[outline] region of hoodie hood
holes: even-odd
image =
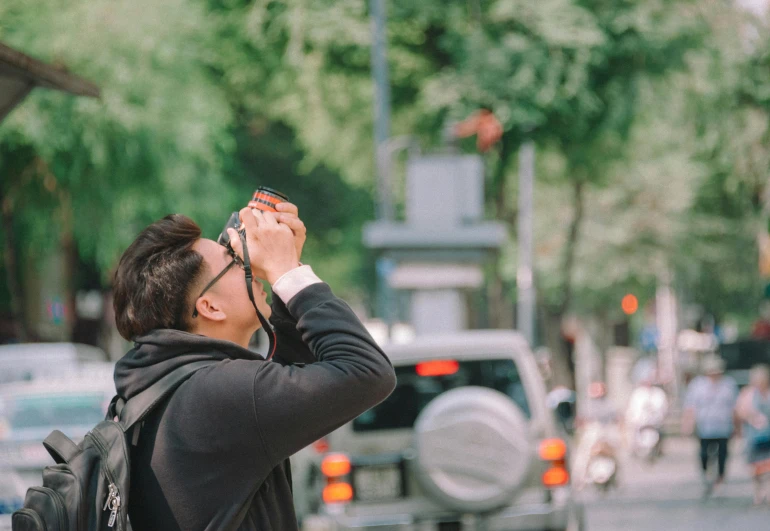
[[[126,400],[131,398],[151,385],[170,372],[181,366],[195,361],[206,360],[242,359],[263,360],[263,356],[229,341],[213,339],[209,337],[171,329],[156,329],[143,336],[136,338],[134,348],[116,363],[114,377],[117,393]]]

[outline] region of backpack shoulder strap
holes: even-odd
[[[184,365],[167,374],[155,383],[126,402],[118,401],[116,405],[116,412],[119,418],[119,422],[124,431],[128,431],[136,423],[142,421],[149,412],[159,403],[168,396],[180,385],[197,371],[207,366],[215,364],[219,360],[202,360]]]

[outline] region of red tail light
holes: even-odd
[[[539,455],[542,460],[549,462],[549,467],[544,473],[541,479],[544,486],[551,488],[563,486],[568,484],[570,480],[570,475],[566,465],[567,449],[567,445],[563,440],[556,438],[542,440],[539,446]]]
[[[328,478],[334,478],[347,475],[351,472],[351,463],[349,458],[345,454],[337,453],[335,454],[330,454],[323,458],[321,465],[322,473]]]
[[[556,487],[565,485],[569,483],[570,477],[569,473],[563,465],[558,464],[554,464],[542,475],[542,483],[547,487]]]
[[[351,501],[353,497],[353,491],[351,486],[349,483],[339,482],[333,482],[326,486],[323,491],[323,499],[325,503],[343,503]]]
[[[416,365],[416,373],[420,376],[444,376],[454,374],[459,371],[459,363],[454,360],[432,360],[434,361],[421,362]]]
[[[566,445],[563,440],[556,438],[551,439],[546,439],[541,442],[539,446],[539,455],[542,460],[549,461],[557,461],[562,460],[566,457],[567,449]]]

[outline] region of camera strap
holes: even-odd
[[[243,261],[247,289],[250,300],[255,310],[265,332],[267,333],[269,341],[268,354],[265,358],[269,360],[273,357],[277,345],[277,341],[275,331],[269,322],[258,309],[255,301],[252,284],[253,280],[253,274],[251,270],[245,231],[239,230],[238,233],[242,243]]]

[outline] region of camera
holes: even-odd
[[[286,195],[273,189],[266,187],[258,187],[255,191],[251,199],[248,204],[249,207],[264,211],[277,212],[275,207],[279,203],[288,201],[290,199]],[[232,228],[239,232],[243,231],[238,212],[233,212],[224,227],[217,240],[217,242],[227,248],[234,259],[236,256],[230,244],[230,238],[227,232],[228,228]]]

